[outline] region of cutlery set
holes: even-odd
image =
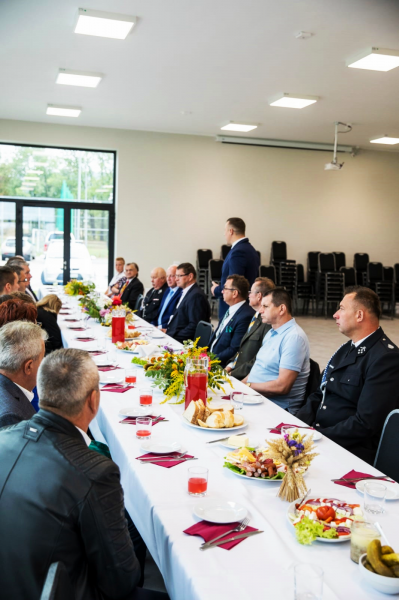
[[[361,481],[372,480],[382,480],[387,481],[391,483],[395,483],[393,480],[385,476],[362,476],[364,477],[352,478],[346,478],[332,479],[331,481],[335,483],[356,483]]]

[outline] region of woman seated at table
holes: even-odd
[[[42,298],[36,305],[38,313],[37,321],[48,334],[48,339],[46,342],[46,355],[57,349],[63,348],[63,344],[62,340],[61,331],[57,322],[57,317],[62,305],[62,303],[58,296],[54,294],[49,294]]]
[[[28,300],[27,302],[13,295],[7,295],[0,296],[0,327],[10,322],[22,320],[36,323],[37,315],[37,310],[34,302]],[[26,293],[21,295],[26,296]]]

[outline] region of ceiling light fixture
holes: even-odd
[[[301,109],[315,103],[319,100],[319,96],[301,96],[295,95],[288,93],[284,93],[278,96],[275,100],[269,102],[270,106],[284,107],[289,108]]]
[[[233,131],[246,133],[255,129],[259,126],[258,125],[250,124],[245,124],[241,123],[241,124],[230,121],[225,125],[221,127],[221,130]]]
[[[384,135],[384,136],[377,138],[372,139],[371,138],[370,143],[378,143],[383,144],[394,145],[399,143],[399,138],[389,137],[391,136]]]
[[[55,116],[73,117],[75,118],[79,116],[81,112],[81,107],[71,107],[49,104],[47,107],[46,115]]]
[[[96,36],[117,39],[125,39],[133,27],[137,22],[137,17],[122,15],[118,14],[80,8],[78,19],[74,32],[80,34]]]
[[[375,47],[373,47],[365,52],[357,56],[356,60],[347,61],[347,66],[351,68],[355,68],[380,71],[386,72],[399,66],[399,51]]]
[[[57,84],[85,87],[96,88],[100,82],[103,77],[103,75],[99,73],[81,72],[79,71],[69,70],[61,68],[59,71],[56,81]]]

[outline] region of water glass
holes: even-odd
[[[383,483],[367,481],[364,485],[364,510],[370,514],[375,514],[375,515],[383,513],[385,510],[385,499],[387,488]]]
[[[97,340],[97,347],[99,351],[104,351],[105,349],[105,341],[104,337],[98,337]]]
[[[323,588],[323,571],[320,566],[308,563],[303,563],[295,566],[294,569],[295,600],[322,600]]]
[[[153,394],[153,390],[149,388],[141,388],[140,391],[139,400],[140,406],[142,406],[147,408],[152,406]]]
[[[145,439],[149,440],[151,438],[152,426],[152,421],[151,417],[136,417],[136,439]]]
[[[189,495],[200,497],[205,496],[207,492],[208,476],[208,469],[203,467],[189,467],[188,470],[188,491]]]
[[[131,383],[135,384],[137,381],[137,370],[136,368],[128,367],[125,371],[125,382],[127,383]]]
[[[110,365],[116,366],[117,362],[117,356],[115,348],[112,348],[108,351],[107,355],[108,361]]]
[[[233,391],[232,393],[231,391],[230,397],[231,403],[235,411],[240,410],[242,410],[243,406],[243,398],[244,394],[241,392],[237,392]]]
[[[350,552],[350,556],[353,561],[358,564],[361,555],[367,552],[367,548],[370,542],[375,539],[381,539],[380,534],[373,523],[371,523],[364,521],[354,521],[351,528]]]

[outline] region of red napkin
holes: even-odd
[[[127,387],[124,387],[123,385],[116,383],[111,383],[104,385],[101,389],[101,391],[108,392],[123,393],[133,388],[131,386]]]
[[[85,328],[77,326],[68,326],[68,330],[69,329],[77,331],[85,331]]]
[[[102,366],[98,366],[98,370],[102,372],[112,371],[121,368],[119,367],[118,367],[110,365],[104,365]]]
[[[134,417],[128,417],[119,422],[125,424],[130,424],[135,425],[136,423],[136,418]],[[159,423],[159,421],[163,421],[164,419],[164,417],[159,417],[152,415],[145,415],[147,416],[151,416],[152,419],[157,419]]]
[[[95,338],[87,337],[76,337],[75,339],[81,342],[84,342],[95,341]]]
[[[176,461],[164,462],[158,462],[154,461],[150,463],[167,468],[170,468],[177,465],[183,463],[181,462],[186,462],[183,460],[179,460],[177,459]],[[147,458],[152,457],[150,458],[155,458],[160,455],[158,455],[153,453],[148,453],[136,458],[138,459]],[[173,458],[177,454],[179,453],[170,453],[169,455],[168,453],[168,458]],[[193,456],[191,455],[186,454],[184,458],[193,458]],[[163,458],[165,458],[164,455]]]
[[[71,322],[78,322],[78,319],[71,318],[67,318],[65,319],[64,320],[64,321]]]
[[[206,521],[201,521],[183,531],[185,533],[191,535],[200,535],[204,540],[206,542],[211,540],[222,534],[223,532],[227,532],[239,525],[239,522],[220,525],[208,522]],[[219,547],[229,550],[245,539],[245,538],[220,545]],[[227,535],[227,539],[236,535],[257,530],[253,527],[247,526],[245,529],[239,532],[232,533]]]
[[[106,354],[106,352],[105,351],[97,350],[88,350],[87,352],[93,356],[97,356],[99,355]]]
[[[70,315],[71,313],[67,311],[60,311],[59,314],[62,315]]]
[[[348,479],[364,477],[369,478],[367,477],[376,478],[374,477],[376,476],[365,473],[356,471],[357,470],[351,470],[351,471],[344,475],[343,477],[344,479]],[[333,482],[339,485],[353,489],[356,489],[356,483]],[[381,479],[386,479],[382,474]]]
[[[278,429],[282,427],[284,427],[282,426],[296,428],[301,428],[301,426],[300,425],[292,424],[281,423],[277,425],[275,429],[271,430],[270,433],[279,434],[281,434],[281,430]],[[308,427],[307,428],[307,429],[314,430],[314,428]]]

